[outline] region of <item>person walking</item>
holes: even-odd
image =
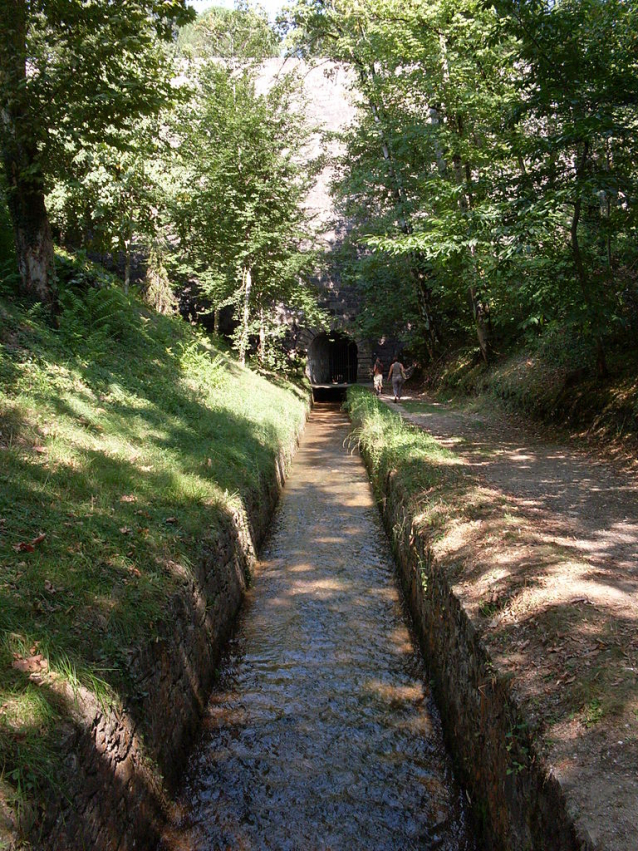
[[[395,355],[393,359],[389,372],[388,379],[392,384],[394,397],[393,401],[396,403],[400,400],[403,383],[406,378],[405,370],[403,365],[399,360],[398,356]]]
[[[379,357],[377,357],[373,368],[373,376],[374,390],[377,396],[381,396],[383,385],[383,365]]]

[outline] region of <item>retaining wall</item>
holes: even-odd
[[[432,680],[435,696],[442,717],[446,741],[455,761],[458,778],[467,791],[481,847],[494,851],[595,851],[589,838],[580,834],[568,812],[567,802],[559,782],[536,749],[534,740],[527,726],[523,709],[518,704],[505,678],[497,671],[481,638],[480,630],[470,617],[447,577],[445,567],[433,559],[426,540],[415,534],[407,500],[395,475],[391,473],[381,485],[381,510],[385,525],[394,547],[405,596]]]
[[[90,692],[57,682],[40,683],[42,687],[55,689],[73,721],[65,732],[64,750],[68,754],[65,767],[70,794],[63,801],[53,800],[42,820],[33,816],[32,845],[50,851],[124,851],[155,848],[165,821],[166,796],[178,780],[212,686],[216,663],[231,632],[255,563],[256,551],[270,525],[294,446],[285,447],[260,488],[242,513],[228,516],[221,532],[207,543],[202,561],[188,574],[184,570],[182,584],[167,604],[166,613],[155,641],[131,652],[128,665],[134,693],[125,705],[115,708],[101,705]]]

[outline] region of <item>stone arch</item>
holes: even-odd
[[[365,382],[370,380],[371,359],[369,343],[353,336],[340,329],[311,331],[305,329],[299,341],[307,354],[306,374],[313,385],[324,384]]]

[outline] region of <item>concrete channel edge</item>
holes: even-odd
[[[487,851],[600,851],[583,828],[570,815],[570,803],[555,772],[538,751],[526,721],[524,708],[518,702],[508,682],[491,659],[480,633],[448,580],[445,567],[433,558],[427,541],[415,533],[407,498],[392,471],[378,486],[381,494],[380,509],[385,527],[393,546],[405,598],[432,682],[435,697],[442,717],[445,739],[453,758],[458,778],[466,791],[480,844]],[[370,477],[375,475],[368,457],[362,452]]]

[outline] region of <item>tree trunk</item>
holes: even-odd
[[[259,340],[259,365],[263,368],[265,364],[266,350],[266,334],[264,313],[263,308],[260,311]]]
[[[250,310],[250,297],[252,286],[251,269],[244,269],[243,275],[244,279],[244,300],[241,336],[240,340],[239,359],[241,364],[245,366],[246,358],[246,353],[248,341]]]
[[[482,357],[486,365],[489,364],[491,348],[489,314],[485,305],[478,295],[476,288],[471,284],[468,289],[475,322],[477,337]]]
[[[411,262],[411,275],[415,283],[418,304],[425,330],[425,343],[429,358],[433,361],[435,357],[437,344],[441,341],[435,319],[435,313],[433,307],[433,297],[432,290],[428,283],[424,269],[425,263],[421,252],[412,252],[410,256]]]
[[[27,5],[25,0],[4,0],[0,5],[0,42],[2,46],[0,53],[0,144],[6,180],[8,206],[13,226],[17,257],[23,292],[55,309],[56,301],[53,241],[44,199],[44,184],[36,145],[37,133],[33,125],[33,117],[29,108],[26,63]]]
[[[33,185],[34,181],[22,182],[18,175],[16,180],[9,182],[8,205],[13,225],[18,265],[24,294],[46,304],[53,309],[56,303],[56,296],[53,241],[45,205],[43,189]]]
[[[581,197],[577,193],[574,204],[574,211],[571,224],[570,233],[572,251],[574,262],[584,301],[590,314],[590,319],[594,312],[589,289],[589,281],[582,258],[578,233],[582,204]],[[599,377],[605,378],[609,375],[603,338],[600,333],[595,332],[597,373]],[[589,151],[589,144],[586,140],[583,144],[582,156],[576,170],[577,181],[581,179],[584,175],[587,163]],[[576,193],[580,192],[577,186]]]
[[[489,308],[480,296],[474,283],[469,283],[468,294],[472,308],[479,347],[485,364],[489,363],[491,351],[491,322],[489,316]],[[471,189],[471,170],[470,163],[466,161],[464,166],[458,153],[452,156],[453,173],[456,184],[463,189],[459,202],[463,213],[467,216],[473,205],[473,199]],[[442,76],[445,83],[449,83],[450,78],[445,35],[440,32],[439,37]],[[458,113],[452,116],[448,115],[449,123],[455,130],[459,138],[462,138],[464,128],[462,116]],[[479,272],[475,254],[475,247],[470,247],[471,273],[478,280]],[[437,161],[440,174],[444,174],[447,170],[447,165],[443,159],[437,155]],[[434,113],[430,112],[430,118],[439,124],[438,108]]]
[[[588,282],[582,258],[578,234],[578,230],[582,204],[580,197],[577,197],[574,205],[574,212],[571,225],[570,232],[572,252],[578,279],[579,281],[585,302],[589,305],[589,295]]]
[[[489,320],[489,308],[480,296],[473,282],[468,287],[468,294],[472,308],[478,343],[484,363],[489,364],[491,352],[491,324]],[[472,206],[472,197],[469,187],[471,176],[469,162],[463,168],[460,157],[456,154],[453,158],[453,167],[456,183],[465,189],[460,198],[460,205],[464,214],[468,214]],[[475,247],[470,247],[471,265],[471,275],[478,279],[479,275],[478,265],[475,254]],[[460,134],[461,126],[459,121],[457,125]]]
[[[124,244],[124,258],[125,262],[124,273],[124,293],[128,295],[130,286],[131,272],[131,243],[127,240]]]

